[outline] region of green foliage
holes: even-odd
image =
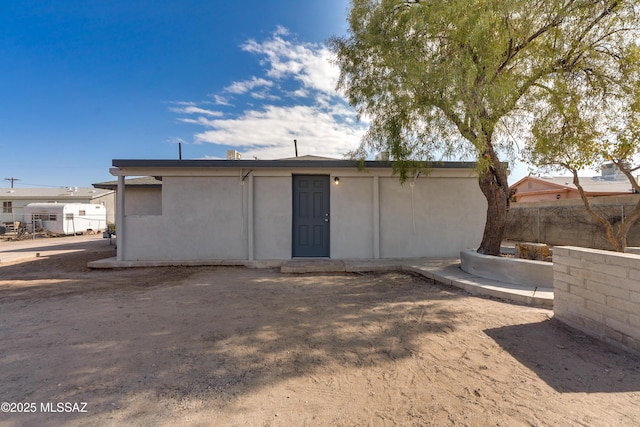
[[[498,148],[500,143],[510,144],[502,131],[495,135],[507,116],[533,111],[540,106],[537,97],[564,76],[581,76],[590,80],[589,84],[606,87],[612,58],[618,52],[599,49],[609,44],[617,46],[631,20],[635,5],[633,1],[489,0],[353,0],[349,18],[350,32],[348,37],[331,39],[331,43],[341,69],[340,87],[344,89],[351,104],[371,120],[371,127],[358,155],[371,151],[389,151],[395,159],[434,159],[442,156],[474,153],[481,158],[486,151]],[[553,117],[539,117],[538,128],[551,121]],[[558,93],[555,100],[562,103]]]
[[[573,73],[565,73],[554,81],[554,85],[545,87],[538,97],[539,109],[534,112],[535,120],[525,157],[533,166],[568,170],[574,172],[584,168],[596,168],[606,162],[614,162],[624,170],[632,171],[631,165],[635,162],[640,151],[640,62],[636,56],[638,48],[631,39],[625,44],[625,40],[620,41],[615,57],[610,58],[610,67],[599,71],[580,69]]]
[[[604,229],[613,248],[618,251],[625,250],[629,229],[640,217],[640,201],[621,223],[617,224],[592,208],[591,203],[580,183],[578,171],[585,168],[597,168],[606,163],[613,163],[626,177],[636,192],[640,192],[640,187],[632,173],[639,168],[632,165],[637,162],[640,151],[640,62],[638,42],[639,31],[636,16],[632,9],[622,9],[614,21],[617,25],[601,29],[588,50],[583,52],[575,59],[573,68],[557,74],[549,83],[539,88],[537,102],[539,108],[533,112],[534,124],[525,157],[536,167],[550,169],[564,169],[570,171],[587,211]]]
[[[588,164],[603,148],[598,143],[606,133],[594,125],[598,118],[588,113],[590,107],[599,104],[612,105],[621,101],[610,93],[612,80],[622,84],[622,76],[633,76],[638,66],[638,50],[630,40],[637,39],[639,8],[636,0],[352,0],[349,18],[350,30],[348,36],[332,38],[331,45],[341,70],[339,85],[361,116],[366,116],[371,124],[360,148],[351,154],[362,158],[372,151],[390,152],[402,179],[407,177],[416,161],[431,162],[454,156],[472,156],[478,160],[479,184],[488,201],[487,222],[480,252],[498,253],[510,195],[506,169],[499,156],[514,145],[513,135],[530,132],[530,160],[541,163],[557,159],[577,169]],[[562,141],[570,141],[571,148],[565,150]],[[629,141],[633,134],[624,134]]]

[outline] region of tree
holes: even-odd
[[[593,208],[580,182],[578,171],[587,167],[598,167],[605,164],[615,167],[626,177],[634,193],[640,193],[640,186],[633,173],[640,170],[640,166],[634,166],[640,153],[640,47],[622,40],[616,45],[615,52],[619,66],[607,74],[607,79],[600,80],[595,84],[588,83],[588,79],[593,77],[591,71],[564,75],[564,79],[552,87],[545,87],[538,101],[545,106],[539,110],[525,154],[530,163],[537,167],[555,170],[564,169],[570,172],[587,211],[604,229],[607,237],[614,250],[622,252],[627,245],[627,236],[632,225],[640,219],[640,199],[635,205],[633,210],[618,222],[616,218],[609,218]],[[609,47],[608,55],[613,53],[613,48]]]
[[[507,167],[498,157],[514,144],[509,135],[517,129],[531,127],[535,118],[532,114],[539,106],[537,95],[565,74],[588,68],[607,71],[608,62],[593,52],[608,43],[617,44],[619,37],[635,25],[636,0],[352,0],[349,18],[349,34],[344,37],[334,37],[330,42],[341,70],[338,87],[344,90],[349,101],[361,115],[366,115],[372,122],[357,154],[363,155],[370,150],[389,151],[402,179],[414,160],[432,161],[449,154],[472,153],[478,160],[479,185],[488,202],[484,232],[478,253],[499,255],[511,193],[507,179]]]

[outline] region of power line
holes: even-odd
[[[17,181],[21,180],[13,177],[9,178],[5,178],[6,181],[10,181],[11,183],[11,187],[13,190],[14,186],[14,182]]]
[[[21,185],[26,185],[36,187],[42,187],[59,188],[65,188],[68,186],[54,185],[39,184],[31,183],[24,183]]]

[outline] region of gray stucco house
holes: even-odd
[[[477,246],[482,236],[487,202],[479,189],[474,163],[448,162],[434,164],[430,172],[401,185],[388,161],[367,161],[363,170],[353,161],[306,157],[278,160],[113,160],[112,175],[117,176],[117,261],[123,265],[166,263],[210,264],[216,261],[234,263],[275,263],[299,257],[343,259],[366,259],[420,257],[458,257],[460,250]],[[149,177],[137,187],[126,177]]]

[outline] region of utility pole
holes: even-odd
[[[10,181],[11,183],[11,187],[13,190],[14,186],[14,182],[17,181],[21,180],[13,177],[9,178],[5,178],[6,181]]]

